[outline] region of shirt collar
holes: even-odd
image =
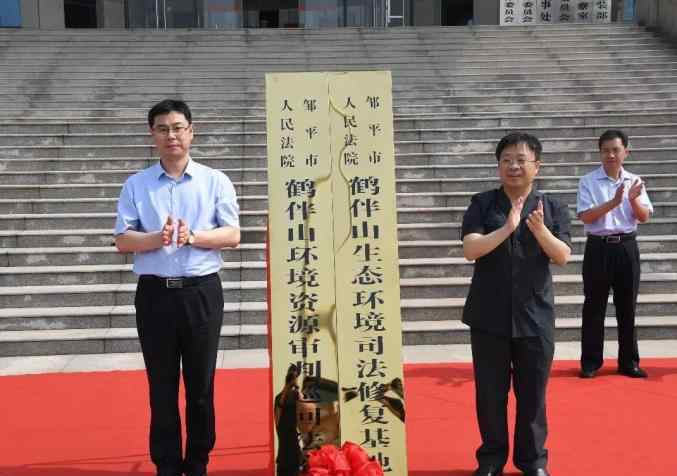
[[[166,173],[162,166],[160,160],[151,168],[153,176],[159,180],[162,176],[166,176],[167,178],[171,178]],[[191,178],[195,175],[196,171],[196,165],[190,156],[188,158],[188,163],[185,170],[183,175]]]
[[[542,195],[532,184],[532,189],[526,198],[523,206],[523,210],[522,215],[536,206],[538,197],[539,199]],[[505,192],[505,191],[502,185],[499,190],[499,200],[498,198],[499,205],[503,211],[507,214],[511,210],[512,206],[510,199]]]
[[[600,166],[595,172],[595,178],[598,179],[603,180],[601,179],[606,179],[610,181],[617,182],[612,179],[608,176],[604,170],[603,166]],[[619,180],[626,180],[631,178],[628,172],[621,166],[621,170]]]

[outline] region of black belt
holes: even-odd
[[[161,286],[162,287],[168,289],[182,289],[180,288],[195,286],[218,277],[218,273],[213,273],[208,275],[191,277],[164,277],[152,275],[141,275],[139,279],[141,281],[149,281]]]
[[[617,244],[626,241],[633,240],[637,237],[635,232],[631,232],[631,233],[608,235],[601,236],[589,234],[587,235],[588,239],[609,244]]]

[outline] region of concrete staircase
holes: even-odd
[[[138,352],[133,303],[135,277],[131,271],[131,256],[119,255],[111,244],[115,207],[121,185],[128,175],[155,162],[144,118],[148,107],[164,97],[183,97],[194,109],[196,136],[193,158],[225,171],[237,186],[242,212],[242,247],[225,251],[223,348],[259,348],[265,346],[265,268],[263,239],[267,204],[263,73],[268,72],[392,69],[394,84],[402,309],[405,344],[467,343],[469,331],[459,321],[473,266],[463,259],[458,235],[462,215],[472,193],[496,186],[495,142],[509,130],[522,129],[541,137],[546,151],[538,186],[570,204],[573,216],[578,177],[597,166],[596,138],[608,127],[622,127],[630,134],[633,151],[627,167],[645,179],[656,210],[651,222],[640,227],[643,273],[638,308],[639,336],[643,339],[675,338],[677,328],[677,51],[637,26],[572,26],[387,29],[188,31],[153,32],[125,31],[0,31],[0,281],[0,356],[125,352]],[[581,267],[583,239],[581,222],[574,221],[574,257],[566,267],[555,267],[558,340],[579,340],[582,298]],[[614,323],[609,319],[608,338],[614,338]]]

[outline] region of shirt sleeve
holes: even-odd
[[[580,179],[577,196],[577,215],[590,209],[598,205],[594,203],[590,187],[585,177]]]
[[[485,232],[484,219],[480,202],[479,196],[476,195],[472,197],[470,205],[464,215],[461,230],[461,240],[467,235],[473,233],[477,233],[484,234]]]
[[[221,172],[218,172],[219,176],[219,183],[216,210],[216,216],[219,226],[229,226],[239,228],[239,207],[235,190],[233,184],[227,176]]]
[[[117,216],[115,225],[114,236],[117,236],[123,234],[129,230],[134,230],[138,231],[140,221],[138,212],[133,199],[132,188],[128,180],[122,188],[117,207]]]
[[[645,207],[649,209],[650,213],[654,212],[653,206],[649,198],[648,194],[646,190],[646,186],[643,186],[642,189],[640,196],[640,204]]]
[[[572,249],[571,234],[571,227],[568,207],[564,204],[556,200],[552,200],[552,217],[553,223],[551,231],[554,236],[568,245],[570,249]]]

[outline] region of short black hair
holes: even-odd
[[[154,120],[157,116],[167,114],[174,112],[180,113],[184,115],[189,124],[192,124],[192,115],[189,106],[182,100],[166,99],[159,102],[152,107],[148,113],[148,122],[151,129],[154,125]]]
[[[628,137],[623,131],[615,129],[611,129],[605,131],[599,138],[598,143],[598,147],[601,151],[602,144],[607,141],[618,139],[620,139],[624,147],[627,148],[629,143]]]
[[[495,153],[497,161],[499,160],[503,151],[506,147],[524,143],[534,154],[537,161],[540,161],[540,156],[542,152],[542,145],[538,138],[530,134],[522,132],[511,132],[502,138],[497,145]]]

